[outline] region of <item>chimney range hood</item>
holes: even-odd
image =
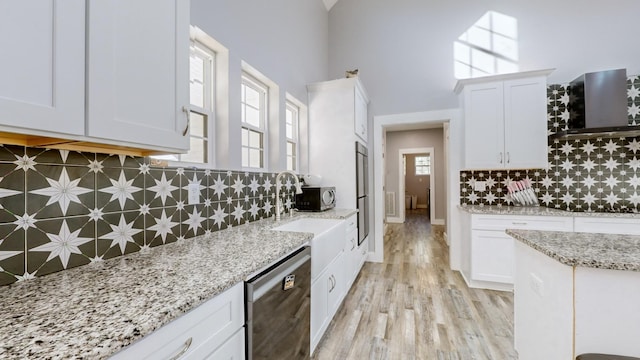
[[[551,139],[577,137],[591,137],[636,136],[640,135],[640,126],[629,126],[627,106],[627,78],[626,69],[617,69],[583,74],[570,83],[570,100],[569,104],[570,118],[567,124],[568,129],[550,136]]]

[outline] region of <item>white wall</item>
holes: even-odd
[[[385,175],[385,192],[396,192],[396,208],[399,209],[399,197],[405,194],[399,194],[399,172],[402,165],[399,161],[399,153],[401,149],[407,149],[433,147],[435,154],[432,159],[435,189],[432,189],[435,200],[436,209],[430,218],[435,219],[446,220],[446,192],[443,135],[443,128],[431,129],[404,131],[397,131],[387,132],[386,137],[386,147],[385,158],[386,162]],[[427,182],[421,192],[426,192]],[[411,169],[407,167],[407,173]],[[422,194],[424,200],[425,194]]]
[[[274,82],[279,85],[280,109],[280,122],[284,123],[284,111],[285,91],[307,104],[306,84],[326,80],[328,72],[328,14],[322,1],[272,0],[267,1],[255,0],[231,1],[191,0],[191,24],[199,27],[229,50],[229,123],[218,130],[223,133],[217,137],[218,168],[231,169],[240,168],[241,161],[239,148],[240,134],[240,89],[241,61],[244,61]],[[282,154],[279,164],[272,164],[269,170],[274,171],[281,170],[286,162]]]
[[[637,44],[637,29],[640,0],[618,0],[611,2],[570,0],[566,1],[541,0],[536,2],[492,0],[431,0],[341,0],[331,9],[329,17],[329,78],[341,77],[346,69],[360,68],[359,76],[366,87],[371,100],[370,112],[371,116],[453,108],[459,106],[453,90],[456,80],[453,75],[453,41],[486,12],[492,9],[518,19],[520,70],[557,69],[550,77],[550,83],[565,83],[585,72],[616,68],[626,68],[629,74],[640,74],[640,48]]]

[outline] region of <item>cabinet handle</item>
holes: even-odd
[[[514,222],[516,221],[512,222],[512,225],[527,225],[527,222]]]
[[[328,278],[330,287],[329,288],[329,292],[330,294],[333,290],[333,281],[332,279],[333,275],[332,275]]]
[[[507,161],[505,162],[510,163],[510,152],[505,153],[507,154]]]
[[[502,164],[503,162],[503,154],[501,151],[499,154],[499,163]]]
[[[185,114],[186,114],[187,120],[187,124],[183,132],[182,131],[182,136],[186,136],[189,132],[190,124],[190,110],[185,106],[184,105],[182,109]]]
[[[361,132],[363,136],[365,132],[365,127],[362,123],[361,126],[361,130],[362,128]]]
[[[170,358],[170,360],[176,360],[182,357],[185,353],[190,347],[192,343],[192,336],[185,341],[185,342],[182,349],[177,354]]]
[[[355,248],[355,238],[351,238],[352,247],[351,250],[354,250]]]

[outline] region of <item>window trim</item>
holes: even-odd
[[[300,107],[292,101],[286,98],[285,103],[285,154],[286,160],[285,169],[292,171],[299,171],[299,149],[300,127]],[[288,137],[286,129],[289,124],[287,121],[287,113],[289,112],[293,113],[291,127],[292,125],[292,137]],[[293,153],[291,157],[293,161],[292,162],[293,168],[288,168],[289,161],[288,144],[293,144]]]
[[[213,60],[209,69],[211,85],[206,96],[205,105],[210,104],[209,110],[190,104],[189,107],[190,112],[202,114],[207,116],[207,161],[203,163],[179,160],[182,154],[159,155],[151,157],[160,160],[159,166],[186,167],[195,167],[205,169],[214,169],[217,165],[217,154],[216,147],[219,141],[216,136],[218,132],[217,128],[220,121],[228,121],[228,93],[229,51],[221,44],[197,26],[190,25],[190,49],[189,56],[191,56],[191,50],[194,45],[201,47],[200,51],[213,55]],[[163,159],[166,163],[162,164]]]
[[[430,176],[431,174],[431,166],[432,168],[431,160],[431,156],[417,155],[414,158],[414,175],[417,176]],[[418,164],[418,158],[423,158],[427,159],[427,164]],[[427,173],[418,173],[418,168],[423,168],[427,169]]]
[[[260,110],[259,119],[260,125],[256,126],[248,123],[242,115],[240,120],[241,126],[240,142],[241,156],[240,160],[242,169],[253,171],[265,171],[268,166],[268,151],[269,143],[268,139],[269,135],[269,114],[270,88],[269,84],[261,81],[247,70],[243,70],[241,76],[241,91],[243,87],[250,87],[260,93]],[[242,156],[245,149],[257,149],[251,146],[245,147],[242,143],[242,131],[245,129],[260,133],[262,137],[262,144],[261,153],[262,155],[260,167],[253,167],[243,163]],[[245,99],[240,98],[241,107],[246,107]]]

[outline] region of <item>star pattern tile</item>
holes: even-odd
[[[549,169],[511,170],[505,171],[506,176],[518,180],[524,177],[530,178],[541,205],[549,207],[574,211],[604,211],[612,209],[633,209],[640,212],[640,136],[626,138],[606,138],[563,140],[556,139],[549,146]],[[473,184],[477,178],[487,172],[477,171],[461,171],[460,176],[460,203],[470,205],[509,205],[509,198],[497,195],[506,191],[505,185],[499,182],[494,185],[487,181],[487,192],[474,191]],[[547,92],[548,98],[548,133],[552,134],[565,129],[567,124],[569,87],[565,85],[550,85]],[[630,76],[627,82],[627,89],[630,125],[640,125],[640,96],[640,76]]]

